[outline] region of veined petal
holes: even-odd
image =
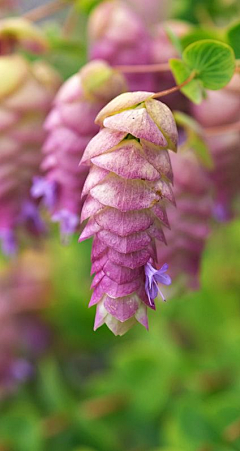
[[[99,167],[112,172],[124,178],[131,179],[143,179],[151,181],[158,180],[159,178],[159,174],[157,170],[147,161],[142,152],[140,144],[135,140],[124,140],[113,150],[91,159],[93,164]]]
[[[149,98],[154,94],[150,92],[144,92],[140,91],[138,92],[128,92],[121,94],[114,99],[110,102],[101,110],[97,116],[95,121],[97,124],[102,125],[105,118],[112,115],[117,113],[122,110],[124,110],[137,105],[142,102]]]
[[[162,147],[167,147],[167,142],[164,136],[149,115],[145,108],[137,108],[123,111],[113,116],[107,117],[103,122],[104,126],[113,130],[118,130],[124,132],[129,133],[135,137],[144,139]]]
[[[113,131],[105,128],[100,130],[98,134],[94,136],[88,144],[85,150],[82,158],[81,163],[88,162],[92,158],[102,154],[103,153],[108,151],[118,144],[125,138],[126,134],[125,132],[117,131]]]
[[[161,194],[160,195],[153,191],[144,181],[138,180],[131,180],[123,179],[111,173],[110,173],[101,184],[91,189],[90,193],[92,197],[104,205],[116,208],[122,211],[138,210],[151,207],[155,202],[159,201]]]
[[[95,217],[97,223],[104,229],[117,234],[120,236],[127,236],[135,232],[139,232],[148,229],[151,224],[153,223],[154,219],[149,213],[149,210],[138,210],[126,212],[123,212],[115,208],[108,207],[101,210]]]

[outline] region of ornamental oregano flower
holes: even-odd
[[[168,245],[164,248],[157,244],[158,260],[158,266],[161,267],[166,260],[169,264],[169,274],[173,278],[178,289],[197,289],[199,286],[199,272],[203,250],[210,231],[210,223],[212,212],[212,208],[211,185],[207,171],[203,168],[195,155],[192,149],[175,154],[171,153],[171,159],[174,175],[174,185],[173,190],[176,201],[177,208],[169,208],[168,213],[169,220],[171,224],[171,230],[166,230],[166,237]]]
[[[60,223],[62,237],[66,240],[78,227],[82,205],[81,194],[83,185],[89,170],[88,166],[78,165],[84,150],[90,139],[99,131],[99,126],[94,123],[95,116],[105,104],[117,95],[126,90],[126,82],[123,76],[103,61],[98,60],[89,63],[64,83],[57,95],[52,109],[45,123],[45,128],[48,134],[43,147],[44,157],[42,164],[44,176],[35,177],[32,189],[32,195],[36,198],[41,198],[50,212],[52,220]]]
[[[234,215],[234,202],[240,194],[240,180],[239,176],[240,158],[239,131],[235,130],[227,133],[223,129],[222,133],[214,136],[207,136],[207,142],[213,159],[214,165],[210,175],[214,185],[214,201],[213,216],[220,222],[230,220]],[[204,127],[211,127],[222,126],[237,122],[240,116],[240,86],[239,75],[235,74],[228,86],[220,91],[208,91],[206,99],[199,105],[191,105],[192,113],[198,121]]]
[[[166,105],[152,98],[152,92],[135,92],[122,94],[109,103],[97,116],[96,121],[103,129],[89,142],[81,161],[90,165],[90,171],[83,188],[83,195],[87,195],[82,211],[81,220],[88,221],[80,237],[80,242],[94,236],[92,251],[92,273],[96,273],[92,283],[93,293],[89,306],[97,304],[97,309],[94,330],[105,323],[117,335],[122,335],[137,321],[148,329],[147,307],[155,309],[154,298],[157,294],[157,283],[169,284],[172,280],[166,275],[167,265],[158,271],[154,269],[156,258],[156,239],[164,243],[163,226],[169,227],[165,206],[167,201],[175,203],[171,185],[173,177],[168,148],[176,152],[177,140],[177,129],[171,112]]]

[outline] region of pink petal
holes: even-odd
[[[166,239],[162,229],[160,221],[159,221],[156,219],[152,225],[150,227],[147,232],[148,232],[151,237],[156,239],[167,244],[166,241]]]
[[[81,222],[82,222],[92,216],[99,211],[105,207],[99,202],[95,199],[89,195],[84,202],[81,214]]]
[[[106,230],[100,230],[97,235],[100,240],[110,247],[122,253],[128,253],[138,251],[145,248],[151,242],[151,238],[149,236],[146,232],[139,232],[129,235],[126,237],[121,237],[118,235],[113,233]]]
[[[156,124],[161,130],[168,141],[169,145],[168,147],[175,152],[177,150],[178,134],[176,124],[172,113],[170,109],[163,103],[155,99],[150,99],[145,102],[147,112],[151,117]]]
[[[151,164],[158,172],[159,173],[166,176],[169,180],[169,181],[173,182],[173,175],[171,163],[169,155],[168,150],[164,149],[159,149],[159,147],[147,141],[143,140],[141,140],[142,147],[146,158]]]
[[[107,249],[107,246],[95,236],[93,242],[91,256],[91,261],[94,262],[97,258],[98,260]]]
[[[88,239],[94,235],[100,230],[100,226],[97,224],[94,218],[91,218],[88,222],[80,236],[78,241],[81,242],[87,239]]]
[[[122,322],[126,321],[130,318],[134,316],[137,311],[140,302],[138,297],[134,294],[133,295],[124,297],[121,297],[117,299],[112,299],[111,297],[107,296],[104,300],[104,306],[107,311],[113,316]]]
[[[82,158],[81,163],[88,162],[92,158],[101,154],[109,150],[118,144],[123,140],[126,135],[126,133],[119,131],[115,131],[103,128],[98,134],[94,136],[88,144],[85,150]]]
[[[105,274],[102,270],[98,272],[94,277],[91,285],[91,289],[94,289],[99,283],[102,279],[104,276]]]
[[[105,308],[101,305],[100,304],[97,306],[95,319],[94,326],[94,331],[103,325],[105,321],[105,319],[108,313]]]
[[[119,284],[106,276],[103,277],[103,278],[97,286],[94,292],[94,293],[97,292],[97,294],[91,298],[95,299],[93,300],[99,299],[100,301],[102,294],[100,293],[105,293],[114,298],[117,298],[131,294],[139,288],[141,283],[142,282],[140,278],[134,279],[133,281],[123,284]]]
[[[108,258],[114,263],[121,266],[125,266],[129,268],[134,269],[142,266],[146,264],[151,256],[151,251],[150,253],[149,249],[145,249],[131,253],[126,254],[120,253],[115,250],[111,248],[110,248],[108,252]]]
[[[147,112],[145,108],[138,108],[136,109],[126,110],[112,116],[108,117],[104,120],[104,126],[109,128],[113,130],[117,130],[129,133],[138,138],[142,138],[153,143],[163,147],[167,147],[167,141],[162,133],[153,121]]]
[[[170,227],[166,211],[165,206],[159,202],[155,204],[151,209],[154,214],[166,227],[170,229]]]
[[[151,207],[153,203],[159,200],[160,196],[153,191],[147,184],[146,182],[139,180],[131,180],[123,179],[113,174],[109,174],[103,182],[92,189],[90,192],[93,198],[97,200],[104,205],[116,208],[122,211],[137,210]]]
[[[149,328],[148,323],[147,308],[145,304],[141,303],[140,303],[139,307],[135,314],[135,317],[137,321],[141,324],[148,330]]]
[[[114,114],[122,110],[122,109],[126,109],[131,107],[137,105],[153,95],[154,94],[150,92],[146,92],[140,91],[138,92],[129,92],[121,94],[108,103],[99,113],[96,118],[95,122],[100,125],[102,125],[104,120],[106,117]]]
[[[103,268],[103,272],[110,278],[120,284],[130,282],[135,279],[140,277],[140,276],[144,277],[143,268],[138,268],[132,269],[114,264],[112,261],[108,260],[104,266]]]
[[[139,210],[126,212],[122,212],[114,208],[108,207],[110,208],[105,208],[101,211],[95,216],[96,222],[104,229],[117,234],[120,236],[127,236],[132,233],[146,230],[153,223],[153,219],[148,210]]]
[[[135,140],[124,140],[113,151],[106,153],[91,159],[92,163],[100,167],[108,170],[115,173],[120,176],[129,179],[144,179],[152,181],[159,179],[159,174],[157,170],[150,164],[146,160],[142,152],[142,148],[140,144]]]
[[[89,193],[90,190],[104,179],[109,172],[108,170],[100,168],[96,166],[92,166],[84,184],[82,192],[82,196],[83,196]]]
[[[100,258],[95,260],[92,265],[91,271],[91,275],[98,272],[103,268],[105,264],[108,259],[108,257],[107,252],[100,257]]]

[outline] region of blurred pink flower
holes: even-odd
[[[51,213],[52,220],[60,223],[61,235],[65,239],[79,228],[82,201],[81,196],[82,188],[89,170],[87,166],[78,166],[84,150],[90,139],[99,131],[99,126],[94,123],[95,116],[106,103],[118,94],[126,90],[126,83],[123,76],[111,68],[104,61],[93,61],[85,66],[76,74],[66,81],[57,94],[53,107],[45,123],[45,128],[48,134],[43,147],[44,157],[41,170],[45,173],[44,177],[35,177],[31,192],[34,198],[41,198]]]
[[[200,164],[192,150],[176,154],[171,154],[171,159],[174,175],[174,186],[173,190],[176,200],[177,208],[169,208],[168,215],[171,226],[171,230],[167,230],[165,234],[168,245],[164,249],[157,245],[159,268],[166,260],[169,264],[169,274],[175,281],[175,285],[177,288],[177,279],[181,288],[189,287],[195,290],[199,285],[199,273],[202,254],[206,240],[210,231],[210,223],[212,208],[211,185],[207,172]]]
[[[240,133],[237,131],[224,131],[206,138],[213,158],[214,166],[211,176],[215,189],[215,203],[213,211],[215,217],[220,221],[228,220],[233,216],[234,212],[233,206],[234,201],[240,193],[240,180],[239,176],[240,158]],[[201,125],[205,127],[215,127],[230,124],[239,121],[240,113],[240,79],[237,73],[228,86],[220,91],[209,91],[207,95],[207,99],[202,102],[201,105],[191,105],[192,112]]]
[[[33,234],[40,234],[44,229],[38,214],[36,202],[31,199],[30,189],[33,176],[39,173],[41,160],[41,148],[45,134],[43,128],[43,123],[60,82],[59,78],[55,71],[45,63],[39,61],[31,64],[20,56],[0,56],[0,72],[1,78],[0,101],[0,145],[1,149],[0,158],[0,238],[4,252],[10,254],[16,251],[17,244],[16,235],[17,229],[21,226]]]
[[[90,59],[103,59],[113,66],[118,65],[124,65],[149,64],[151,60],[150,50],[151,38],[142,19],[126,3],[118,1],[105,1],[95,8],[90,16],[88,27],[89,45],[89,53]],[[141,90],[154,90],[153,78],[152,74],[133,74],[126,74],[126,76],[130,90],[134,91]]]

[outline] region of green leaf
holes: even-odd
[[[170,59],[169,61],[170,67],[171,69],[177,84],[180,84],[186,80],[190,75],[192,71],[187,66],[183,61],[176,59]],[[181,89],[181,93],[182,92],[193,102],[197,104],[200,104],[202,100],[203,96],[203,90],[201,84],[198,80],[194,79]]]
[[[187,130],[191,130],[198,134],[202,133],[202,129],[199,123],[196,121],[191,117],[184,113],[180,111],[174,111],[174,117],[177,124]]]
[[[209,149],[206,143],[202,137],[196,134],[192,134],[190,138],[190,142],[191,146],[195,152],[196,155],[202,164],[202,165],[208,169],[213,169],[214,165],[212,157],[209,151]]]
[[[75,5],[77,10],[86,14],[89,15],[94,8],[100,3],[101,3],[101,0],[75,0]]]
[[[186,135],[186,141],[183,145],[183,149],[192,149],[200,162],[205,168],[209,169],[213,169],[214,165],[212,157],[208,147],[204,139],[203,135],[203,131],[200,125],[196,121],[186,114],[179,111],[175,111],[174,115],[176,122],[178,125],[184,128]]]
[[[165,26],[164,28],[167,35],[172,44],[175,48],[180,56],[181,56],[183,48],[182,47],[181,41],[174,31],[168,26]]]
[[[240,57],[240,22],[238,22],[228,29],[227,34],[227,39],[229,43],[233,49],[236,57],[238,60]]]
[[[223,88],[231,79],[234,73],[235,61],[234,53],[231,47],[224,43],[223,43],[209,39],[204,40],[193,43],[186,48],[183,53],[183,61],[191,71],[196,70],[198,79],[200,79],[203,85],[206,89],[217,90]]]
[[[212,29],[211,28],[193,27],[195,28],[188,33],[181,37],[180,41],[183,49],[184,49],[191,44],[197,41],[207,39],[221,41],[225,42],[225,39],[223,39],[222,35],[219,30],[219,29],[216,28]]]

